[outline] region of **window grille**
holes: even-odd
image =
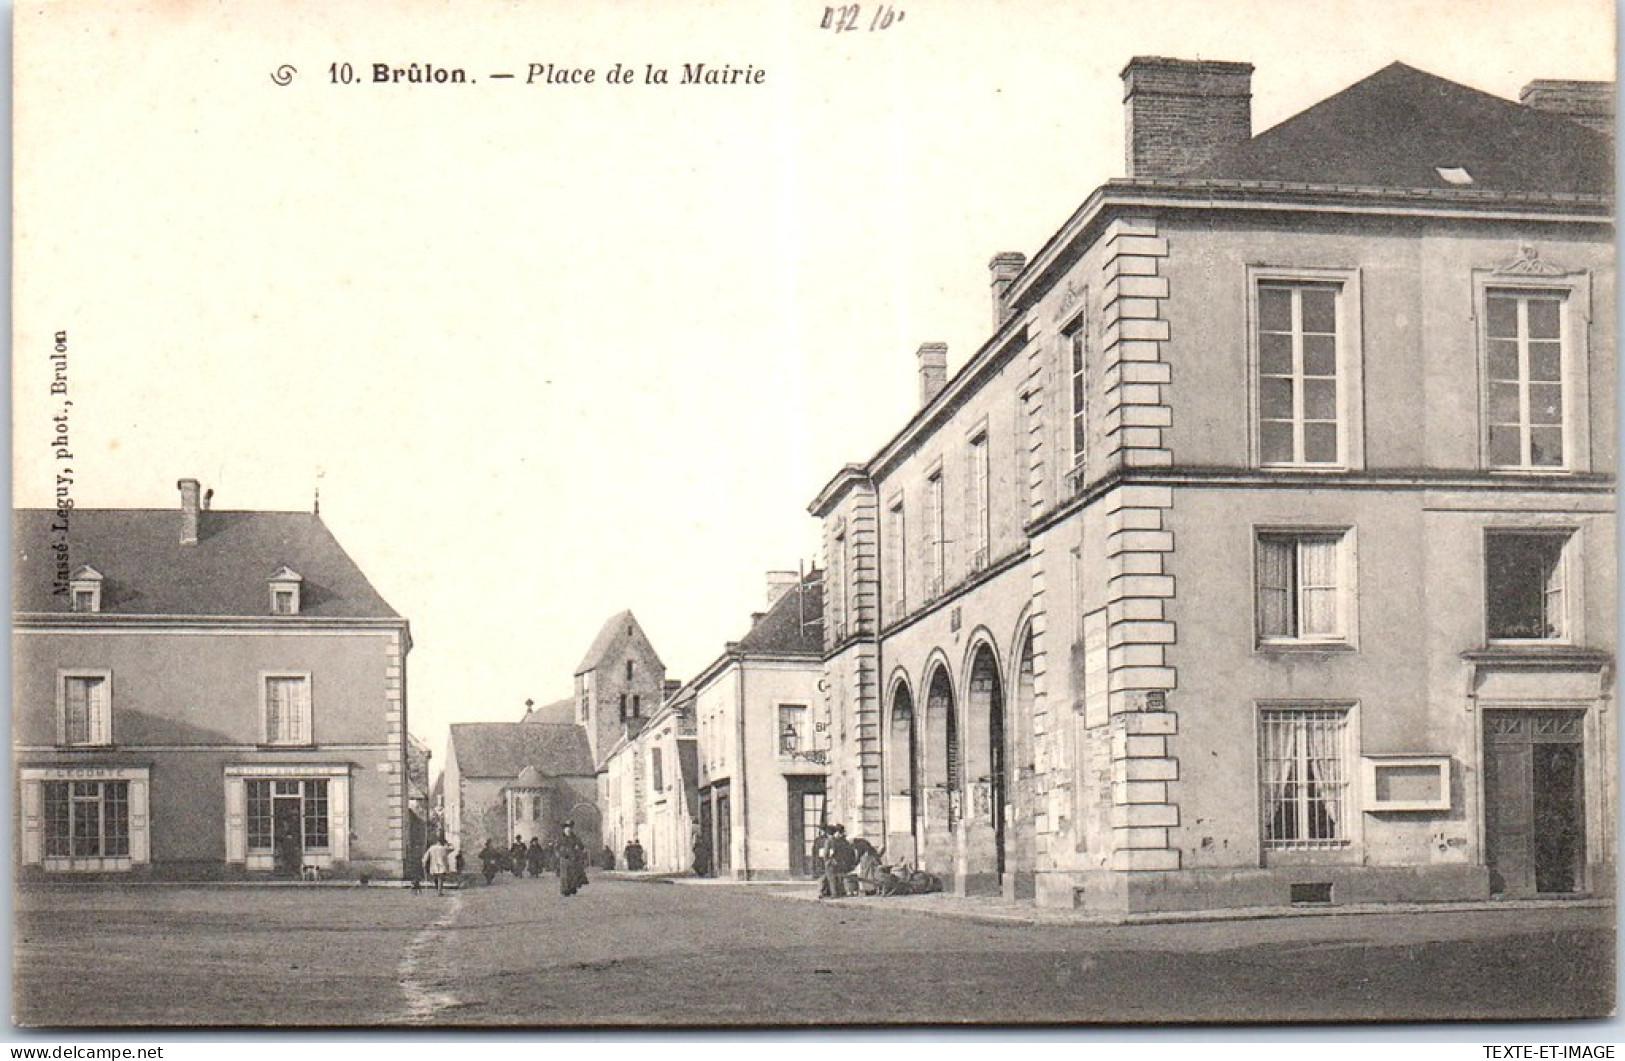
[[[1260,758],[1264,841],[1266,848],[1284,850],[1320,850],[1341,848],[1349,845],[1348,800],[1347,709],[1265,709],[1260,716]]]

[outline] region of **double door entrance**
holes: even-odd
[[[1484,712],[1485,840],[1493,893],[1508,896],[1571,893],[1585,890],[1584,710],[1493,710]]]

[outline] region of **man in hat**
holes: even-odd
[[[843,877],[838,867],[838,862],[835,852],[835,843],[840,826],[827,824],[820,826],[821,834],[815,841],[813,849],[814,858],[820,860],[822,865],[822,877],[819,898],[842,898],[845,893]]]
[[[566,820],[562,823],[560,836],[555,845],[557,856],[561,896],[572,896],[587,882],[586,865],[587,853],[585,845],[574,830],[573,821]]]

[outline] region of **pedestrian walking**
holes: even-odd
[[[586,865],[587,849],[581,838],[574,833],[573,821],[563,821],[561,834],[555,845],[558,861],[561,896],[573,896],[587,881]]]
[[[492,885],[501,868],[504,853],[493,846],[490,839],[486,838],[479,854],[482,872],[487,886]]]
[[[713,875],[713,854],[709,835],[704,829],[696,828],[693,843],[693,873],[699,877],[709,877]]]
[[[443,894],[444,879],[453,871],[455,851],[442,834],[425,852],[423,858],[424,870],[433,880],[437,894]]]
[[[538,837],[533,837],[530,841],[526,851],[526,864],[529,875],[534,878],[542,875],[544,868],[543,847]]]
[[[646,866],[644,850],[639,840],[635,836],[624,848],[624,857],[626,869],[630,871],[642,871]]]
[[[521,836],[516,833],[513,844],[509,848],[510,869],[515,877],[523,877],[527,859],[527,847]]]

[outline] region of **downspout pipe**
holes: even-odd
[[[737,831],[740,838],[740,880],[750,880],[750,849],[748,787],[750,756],[747,741],[746,661],[743,656],[738,656],[735,661],[738,669],[738,691],[737,736],[740,753],[737,775],[738,781],[738,793],[737,802],[740,822],[744,827]],[[730,833],[734,832],[730,822]]]

